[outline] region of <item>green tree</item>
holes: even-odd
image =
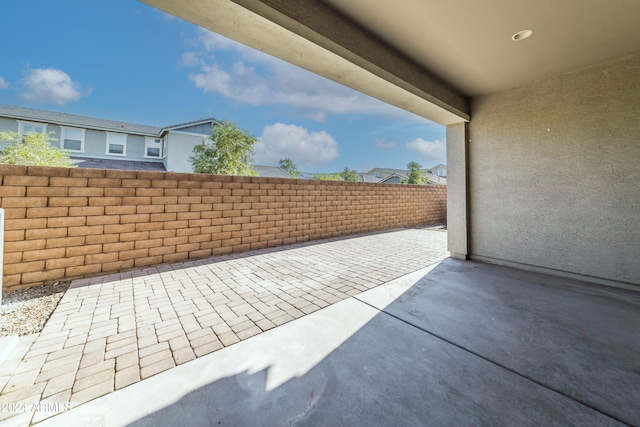
[[[345,167],[345,169],[341,172],[340,173],[342,180],[352,182],[358,182],[360,179],[358,172],[354,170],[350,170],[349,168]]]
[[[292,177],[297,178],[300,176],[300,172],[292,161],[288,158],[284,158],[279,160],[279,167],[284,170],[292,176]]]
[[[313,177],[314,180],[324,180],[337,181],[341,181],[343,180],[340,174],[338,173],[328,174],[322,173],[318,173],[320,174],[315,174]]]
[[[233,123],[226,120],[214,126],[210,137],[194,147],[193,154],[189,159],[193,167],[194,172],[222,175],[255,176],[256,174],[252,167],[254,148],[257,139],[246,131],[239,128]]]
[[[407,178],[401,180],[401,183],[406,184],[425,184],[423,177],[422,170],[422,165],[416,162],[411,162],[407,164],[408,171]]]
[[[0,141],[6,144],[0,154],[0,163],[9,164],[37,166],[75,167],[70,158],[69,153],[56,146],[53,146],[49,143],[56,140],[52,137],[53,133],[45,134],[31,132],[26,135],[21,135],[15,132],[0,132]]]

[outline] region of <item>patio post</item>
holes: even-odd
[[[467,260],[470,254],[469,235],[469,204],[468,181],[468,159],[469,129],[467,121],[447,126],[446,137],[447,165],[447,214],[448,248],[452,257]]]

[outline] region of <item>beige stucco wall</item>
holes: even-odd
[[[507,91],[473,99],[470,127],[469,158],[470,230],[472,255],[542,267],[640,285],[640,54],[630,57],[530,84]]]
[[[468,128],[466,122],[447,126],[446,145],[448,174],[447,191],[447,212],[448,246],[451,256],[460,259],[467,259],[469,254],[468,241],[468,227],[467,172]]]

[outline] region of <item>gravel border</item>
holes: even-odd
[[[65,281],[52,284],[8,292],[2,296],[2,303],[0,307],[0,337],[3,337],[16,334],[22,336],[40,332],[51,315],[57,306],[60,300],[70,285],[71,281]]]

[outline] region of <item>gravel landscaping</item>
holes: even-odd
[[[8,292],[2,296],[2,303],[0,307],[0,337],[12,335],[16,334],[21,336],[40,332],[51,315],[70,284],[70,282],[58,282],[52,285],[39,286],[26,289]]]

